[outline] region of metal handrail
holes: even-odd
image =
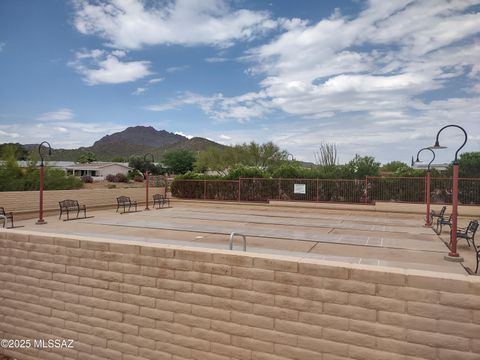
[[[234,232],[233,231],[230,235],[229,244],[229,249],[232,250],[233,250],[233,242],[235,235],[240,236],[243,238],[243,251],[247,252],[246,251],[246,236],[242,234]]]

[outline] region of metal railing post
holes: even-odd
[[[279,178],[278,181],[278,200],[281,200],[281,178]]]
[[[230,235],[229,242],[229,249],[232,250],[233,250],[233,242],[235,235],[240,236],[243,238],[243,251],[247,252],[246,251],[246,236],[242,234],[234,232],[233,231]]]
[[[368,176],[366,176],[365,179],[365,203],[368,203]]]

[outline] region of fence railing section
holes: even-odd
[[[172,185],[172,195],[180,198],[237,201],[253,201],[264,202],[270,200],[325,202],[354,203],[371,203],[377,201],[386,201],[416,203],[424,203],[426,199],[426,177],[368,177],[364,180],[328,179],[286,179],[242,178],[238,180],[175,180]],[[480,205],[480,178],[461,178],[459,182],[459,203],[467,205]],[[452,178],[431,178],[431,203],[449,204],[452,200]]]
[[[386,178],[382,177],[366,177],[368,195],[369,201],[390,201],[414,203],[421,203],[425,202],[426,196],[425,190],[426,188],[426,181],[424,177],[390,177]]]
[[[476,178],[460,178],[458,184],[458,199],[460,204],[469,205],[480,205],[480,179]],[[452,178],[431,178],[431,203],[444,203],[448,204],[452,203]]]

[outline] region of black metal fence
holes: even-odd
[[[172,195],[179,198],[231,201],[251,201],[264,202],[271,200],[323,202],[352,203],[372,203],[376,201],[385,201],[415,203],[424,203],[426,198],[426,177],[367,177],[363,180],[337,179],[290,179],[242,178],[238,180],[174,180],[171,187]],[[460,178],[459,183],[459,203],[466,205],[480,205],[480,178]],[[452,178],[431,178],[431,203],[448,204],[452,202]]]

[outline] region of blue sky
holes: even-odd
[[[320,142],[336,143],[342,163],[357,154],[374,156],[381,162],[396,160],[408,161],[419,148],[433,144],[435,134],[441,126],[452,123],[464,126],[470,135],[466,151],[480,151],[480,2],[433,0],[312,1],[180,0],[158,1],[114,0],[108,1],[64,0],[29,1],[1,0],[0,8],[0,142],[38,143],[46,139],[55,148],[73,148],[90,145],[101,137],[134,125],[146,125],[191,136],[200,136],[227,144],[273,141],[290,152],[298,159],[312,161]],[[439,161],[449,161],[461,139],[455,130],[450,130],[440,139],[451,148],[438,153]]]

